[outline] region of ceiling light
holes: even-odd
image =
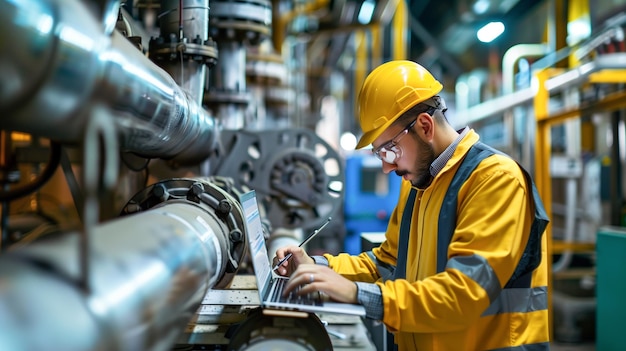
[[[573,46],[577,44],[590,37],[591,33],[591,28],[590,23],[588,17],[582,17],[567,23],[567,36],[566,40],[568,45]]]
[[[340,141],[341,148],[347,151],[354,151],[357,144],[357,140],[355,135],[349,132],[348,132],[341,134]]]
[[[365,0],[362,4],[359,11],[358,16],[358,22],[363,25],[369,24],[372,18],[374,12],[375,4],[374,0]]]
[[[488,43],[494,40],[504,32],[505,28],[504,24],[499,21],[495,22],[491,22],[487,24],[481,28],[477,31],[477,38],[482,42]]]
[[[479,15],[483,14],[489,9],[490,5],[490,1],[488,0],[477,0],[473,5],[472,7],[474,12],[475,13]]]

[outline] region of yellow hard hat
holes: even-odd
[[[370,144],[379,136],[398,118],[412,107],[438,94],[443,88],[442,84],[434,78],[430,72],[416,62],[405,60],[396,60],[382,64],[371,72],[367,77],[361,89],[358,100],[359,116],[359,123],[363,133],[356,147],[358,149]]]

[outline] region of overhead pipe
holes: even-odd
[[[502,61],[502,95],[507,96],[515,91],[515,69],[517,64],[523,59],[537,57],[541,58],[549,54],[551,48],[546,44],[519,44],[510,48],[504,53]],[[534,119],[529,118],[523,127],[525,140],[519,142],[523,149],[521,160],[523,165],[533,165],[532,155],[534,155]],[[514,111],[510,110],[504,112],[504,124],[509,127],[505,129],[509,134],[507,139],[511,141],[515,140],[515,136],[514,132],[516,123]],[[530,76],[533,72],[527,72]]]
[[[542,57],[550,53],[550,47],[546,44],[518,44],[510,48],[504,53],[502,61],[502,90],[503,95],[512,93],[515,89],[515,66],[520,59],[531,57]]]
[[[0,128],[34,134],[63,143],[75,143],[81,141],[87,120],[99,104],[109,107],[110,113],[120,135],[121,151],[135,153],[143,157],[173,159],[183,162],[193,162],[205,159],[212,151],[217,141],[218,127],[215,121],[190,94],[179,87],[171,76],[153,63],[117,31],[106,32],[87,6],[80,0],[2,0],[0,6],[0,113],[3,117],[0,121]]]

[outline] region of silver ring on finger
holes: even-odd
[[[310,283],[313,283],[314,281],[314,274],[310,274],[309,279],[310,277]]]

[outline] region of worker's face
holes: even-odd
[[[424,188],[428,186],[432,178],[430,171],[430,167],[435,158],[434,150],[431,144],[421,139],[421,137],[417,134],[411,132],[411,140],[414,144],[411,149],[406,151],[406,158],[407,165],[399,165],[395,172],[398,175],[410,181],[412,185],[418,188]]]
[[[396,141],[394,146],[396,150],[400,150],[399,157],[396,157],[391,163],[385,161],[385,157],[380,157],[382,161],[382,168],[385,173],[389,173],[393,171],[398,175],[411,182],[413,186],[420,188],[424,188],[431,182],[430,166],[435,158],[435,154],[432,145],[423,139],[424,135],[420,135],[420,130],[415,128],[421,128],[420,118],[418,118],[418,123],[411,127],[407,135]],[[401,126],[392,126],[381,135],[373,144],[375,150],[385,145],[403,130]]]
[[[382,143],[382,145],[373,148],[372,153],[382,161],[389,164],[395,164],[399,160],[402,155],[402,149],[397,145],[403,137],[406,136],[416,123],[418,119],[416,119],[398,133],[390,140],[386,142]]]

